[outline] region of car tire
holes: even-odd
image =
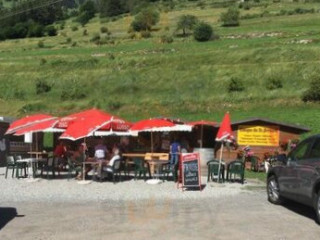
[[[316,215],[316,219],[319,225],[320,223],[320,189],[318,193],[316,196],[315,207]]]
[[[280,195],[279,185],[277,179],[274,175],[273,175],[269,177],[267,181],[267,189],[268,201],[274,204],[276,204],[278,205],[283,203],[283,199]]]

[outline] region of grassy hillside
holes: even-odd
[[[133,40],[127,32],[133,17],[123,16],[117,19],[106,19],[94,18],[84,28],[69,19],[56,37],[34,38],[0,42],[0,115],[20,116],[35,112],[45,112],[61,115],[78,110],[93,107],[101,108],[132,120],[153,116],[171,116],[186,119],[200,119],[221,120],[224,112],[229,110],[233,120],[254,116],[268,117],[277,120],[307,125],[315,132],[320,131],[318,104],[302,103],[301,94],[308,88],[311,75],[319,74],[320,46],[320,5],[312,3],[280,3],[262,2],[248,10],[241,10],[241,16],[265,13],[264,16],[241,20],[239,27],[229,28],[220,27],[219,16],[227,8],[213,8],[210,1],[205,1],[205,6],[193,3],[178,5],[171,11],[163,9],[160,22],[152,33],[152,38],[142,40],[138,34]],[[183,14],[191,14],[211,24],[220,39],[204,43],[195,42],[192,37],[180,38],[175,36],[176,21]],[[243,82],[245,90],[241,92],[229,93],[227,89],[230,78],[237,78]],[[103,26],[107,27],[111,33],[105,44],[97,45],[89,40],[99,33],[103,39],[107,34],[101,34],[99,29]],[[293,11],[298,8],[305,9],[314,9],[315,13],[303,14],[283,15],[280,10]],[[269,91],[265,86],[271,78],[280,80],[284,87]],[[49,92],[36,94],[36,83],[44,83],[53,87]],[[174,43],[164,45],[160,40],[162,35],[174,36]],[[44,47],[39,47],[39,41],[43,41]],[[87,30],[87,36],[82,33]],[[56,24],[60,29],[61,23]]]

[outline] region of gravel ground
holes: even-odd
[[[70,179],[69,182],[66,178],[46,179],[40,179],[35,182],[28,182],[28,179],[18,179],[9,177],[6,179],[1,176],[4,172],[5,168],[0,168],[0,185],[1,199],[5,201],[20,202],[18,201],[29,202],[93,202],[116,201],[123,200],[125,201],[151,199],[188,199],[211,198],[217,198],[227,196],[232,196],[244,191],[245,186],[254,186],[257,184],[251,182],[244,185],[237,183],[226,183],[222,184],[212,183],[206,184],[206,178],[202,176],[202,183],[206,185],[202,191],[184,191],[177,189],[177,185],[173,182],[166,182],[156,185],[149,185],[143,180],[130,180],[121,182],[114,184],[108,181],[100,182],[94,182],[84,185],[78,184],[78,180]]]
[[[180,191],[173,182],[165,182],[159,185],[148,185],[143,180],[133,181],[127,181],[115,184],[107,182],[93,182],[87,185],[79,185],[76,180],[59,179],[49,180],[42,179],[36,182],[28,182],[24,179],[5,179],[3,175],[4,169],[0,169],[0,239],[44,240],[57,239],[69,240],[74,239],[90,239],[94,240],[115,239],[123,240],[130,239],[176,240],[207,239],[289,240],[294,239],[301,240],[318,239],[320,235],[320,226],[314,221],[315,213],[313,209],[291,202],[282,206],[277,206],[269,203],[266,198],[265,185],[255,181],[249,181],[243,185],[238,183],[226,184],[209,183],[202,191]],[[204,177],[202,182],[206,184]]]

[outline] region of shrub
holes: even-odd
[[[314,76],[311,81],[309,88],[302,96],[302,100],[305,102],[319,102],[320,100],[320,77],[318,76]]]
[[[49,37],[50,36],[56,36],[57,34],[57,30],[54,26],[50,25],[52,26],[47,26],[46,29],[45,29]]]
[[[44,48],[44,42],[40,40],[39,42],[38,40],[38,44],[37,44],[39,48]]]
[[[44,27],[41,25],[37,24],[33,24],[29,26],[28,32],[27,36],[30,37],[40,37],[44,36]]]
[[[228,87],[228,91],[229,93],[234,92],[239,92],[244,90],[244,86],[241,80],[237,78],[232,77],[229,82]]]
[[[72,38],[68,37],[66,40],[66,43],[69,44],[72,42]]]
[[[160,43],[172,43],[174,40],[172,36],[164,35],[163,34],[160,38]]]
[[[76,26],[74,26],[70,29],[73,31],[77,31],[78,29],[78,27]]]
[[[108,33],[109,31],[107,27],[103,26],[100,28],[100,32],[103,33]]]
[[[141,37],[144,38],[150,38],[151,37],[151,33],[148,31],[141,31]]]
[[[47,63],[47,60],[43,58],[41,58],[40,61],[40,65],[43,65]]]
[[[273,77],[269,77],[267,80],[266,84],[266,88],[269,90],[273,90],[278,89],[283,87],[281,79],[278,78],[274,76]]]
[[[147,9],[143,9],[139,14],[135,16],[134,20],[131,24],[131,28],[132,26],[133,30],[138,32],[143,31],[150,31],[152,27],[153,26],[158,23],[158,22],[160,18],[159,12],[152,8],[145,8]]]
[[[177,30],[182,30],[183,32],[183,36],[186,36],[188,30],[192,31],[194,27],[195,27],[198,22],[198,18],[192,15],[182,15],[181,17],[180,15],[177,25]]]
[[[95,44],[99,43],[101,38],[99,34],[97,33],[98,34],[94,34],[94,36],[89,40],[92,42],[97,43]]]
[[[76,100],[81,99],[86,97],[87,93],[87,88],[88,86],[83,85],[83,84],[76,80],[68,80],[70,81],[65,81],[63,88],[61,92],[60,98],[62,101],[67,100]]]
[[[220,21],[222,22],[222,26],[227,27],[235,26],[239,26],[239,17],[240,15],[239,10],[233,7],[234,8],[229,8],[227,12],[222,13],[220,17]]]
[[[52,86],[48,84],[45,80],[39,80],[41,79],[37,80],[36,85],[36,93],[37,95],[40,94],[46,93],[52,90],[51,89]]]
[[[195,40],[203,42],[203,41],[207,41],[210,40],[213,34],[213,30],[211,26],[209,24],[202,22],[195,27],[194,32],[194,36]]]

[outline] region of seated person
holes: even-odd
[[[54,157],[58,159],[58,164],[59,170],[60,170],[64,169],[67,163],[67,157],[66,155],[67,151],[66,147],[63,142],[63,141],[60,140],[58,145],[56,147],[53,154],[54,154]]]
[[[96,172],[99,178],[100,176],[101,178],[101,172],[103,161],[106,160],[107,155],[108,151],[106,145],[103,144],[103,139],[99,139],[98,143],[95,147],[95,152],[94,157],[96,162],[97,160],[98,164],[94,164],[93,166],[94,170],[94,178],[96,178]]]
[[[108,166],[103,167],[103,170],[107,172],[112,172],[112,167],[113,169],[114,163],[115,161],[120,159],[121,158],[120,156],[120,152],[118,148],[116,147],[114,147],[113,150],[113,156],[107,165]]]

